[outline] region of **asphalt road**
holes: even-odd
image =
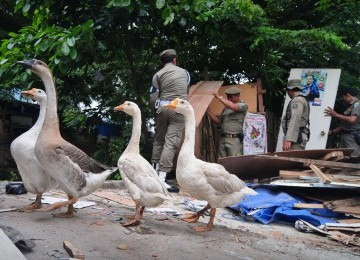
[[[209,232],[198,233],[191,228],[194,224],[189,224],[180,220],[179,216],[171,214],[157,213],[145,211],[142,223],[139,227],[125,228],[121,226],[120,221],[126,220],[126,216],[134,214],[134,208],[91,195],[81,199],[94,202],[97,204],[77,210],[75,217],[68,219],[52,218],[52,212],[37,212],[27,213],[16,211],[4,212],[0,213],[0,224],[10,226],[21,232],[25,238],[30,239],[37,244],[31,252],[23,252],[27,259],[69,259],[70,257],[63,246],[63,241],[69,241],[85,254],[85,259],[225,259],[352,259],[359,259],[359,248],[347,246],[320,235],[299,232],[294,227],[287,225],[274,224],[266,225],[244,220],[225,209],[218,210],[215,221],[215,228]],[[29,204],[34,195],[30,194],[20,195],[11,195],[5,194],[5,190],[1,188],[0,197],[0,209],[19,207]],[[188,212],[183,204],[164,205],[180,212]],[[120,187],[115,189],[106,189],[128,199],[126,191]],[[182,194],[174,197],[178,203],[183,199]],[[59,191],[47,195],[59,196]],[[207,224],[208,218],[200,220]],[[64,208],[55,212],[65,211]]]

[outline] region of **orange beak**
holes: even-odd
[[[163,106],[168,108],[170,109],[174,109],[172,110],[176,109],[177,106],[179,102],[179,98],[176,98],[169,103],[169,104]]]
[[[125,103],[124,103],[120,105],[119,105],[114,108],[115,111],[124,111]]]
[[[32,90],[25,91],[21,91],[21,95],[25,96],[25,97],[33,99],[35,95],[36,90],[38,89],[34,88],[30,89]]]

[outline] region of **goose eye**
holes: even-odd
[[[184,101],[181,101],[180,104],[184,104]]]

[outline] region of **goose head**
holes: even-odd
[[[188,112],[193,110],[193,109],[191,105],[188,101],[178,98],[177,98],[173,100],[168,104],[163,106],[169,109],[175,110],[175,112],[179,113],[184,115],[190,113]]]
[[[125,101],[123,104],[119,105],[114,108],[115,111],[122,111],[126,113],[131,116],[135,116],[135,115],[140,113],[140,110],[137,104],[133,102],[129,101]]]
[[[19,64],[28,69],[29,69],[36,74],[40,76],[41,75],[45,73],[49,73],[51,74],[50,70],[47,64],[44,62],[40,60],[35,59],[32,59],[28,60],[18,61],[17,64]]]
[[[32,90],[22,91],[21,90],[21,95],[23,95],[25,97],[38,101],[46,99],[46,95],[45,91],[35,88],[30,89]]]

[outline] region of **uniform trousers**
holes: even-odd
[[[242,143],[239,138],[232,138],[220,137],[219,144],[219,157],[239,156],[243,154],[243,150]]]
[[[356,157],[356,156],[360,156],[360,147],[355,140],[355,138],[353,134],[343,134],[345,133],[341,134],[340,143],[341,141],[341,147],[346,148],[354,148],[353,153],[352,151],[351,156]]]
[[[181,144],[185,124],[183,115],[171,110],[164,107],[161,107],[157,109],[155,136],[155,140],[153,148],[152,157],[151,161],[154,163],[159,163],[159,170],[167,173],[173,170],[173,163],[175,155],[177,151]]]

